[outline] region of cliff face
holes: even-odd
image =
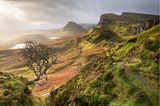
[[[160,23],[160,20],[156,19],[149,19],[151,20],[147,20],[142,23],[138,24],[140,25],[135,26],[131,26],[128,28],[128,32],[129,32],[135,35],[145,31],[146,30],[147,30]]]
[[[106,24],[106,23],[110,24],[117,23],[115,24],[127,25],[128,28],[127,29],[128,32],[135,35],[136,34],[138,34],[146,30],[151,28],[156,25],[160,23],[160,16],[156,15],[143,14],[139,13],[133,13],[126,12],[122,13],[122,15],[110,14],[104,14],[101,16],[99,24]]]
[[[113,14],[104,14],[102,15],[101,15],[99,24],[112,23],[113,22],[122,23],[126,23],[131,21],[133,20],[126,17],[123,17],[119,15]]]
[[[123,15],[109,14],[103,14],[100,19],[100,23],[99,21],[100,25],[102,23],[112,22],[121,23],[123,24],[126,23],[130,24],[128,23],[140,23],[147,20],[159,20],[160,17],[157,15],[151,15],[147,14],[135,13],[124,12],[124,13],[121,14]]]

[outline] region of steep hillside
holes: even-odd
[[[82,33],[86,31],[83,27],[74,22],[68,22],[68,24],[67,25],[62,28],[64,29],[62,29],[56,33],[55,34],[55,35],[61,37],[65,37],[63,38],[67,37]]]
[[[106,105],[113,106],[120,106],[124,105],[129,106],[158,106],[159,84],[159,80],[158,61],[160,53],[159,48],[159,40],[160,38],[159,33],[159,29],[160,25],[154,26],[148,30],[147,29],[141,33],[136,35],[132,35],[127,29],[130,24],[126,26],[126,23],[118,24],[113,21],[113,23],[109,23],[103,19],[103,22],[101,22],[93,29],[88,32],[84,38],[79,38],[81,48],[83,52],[87,52],[88,50],[92,50],[92,52],[94,48],[100,47],[104,49],[103,53],[94,55],[95,54],[88,54],[87,61],[83,64],[83,68],[80,74],[63,86],[51,92],[51,94],[47,102],[47,105],[52,106],[69,106],[67,105],[76,106],[102,106]],[[135,21],[132,25],[136,23]]]

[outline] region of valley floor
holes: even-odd
[[[56,55],[58,56],[56,64],[52,66],[49,70],[48,75],[48,83],[41,86],[38,86],[38,84],[31,85],[30,87],[32,90],[32,95],[35,97],[40,98],[41,101],[44,101],[46,97],[48,97],[51,91],[56,89],[63,85],[67,84],[65,83],[67,82],[74,78],[80,72],[82,68],[82,66],[85,60],[85,57],[90,55],[102,53],[104,50],[104,48],[98,47],[88,50],[82,51],[77,47],[73,46],[65,51],[66,52],[60,52]],[[4,72],[10,73],[17,74],[26,78],[29,80],[33,80],[35,77],[32,71],[28,70],[27,67],[24,67],[21,57],[18,57],[19,54],[20,56],[20,51],[18,50],[6,50],[0,52],[1,57],[0,57],[3,62],[0,62],[0,69]],[[41,80],[40,82],[37,83],[41,83]]]

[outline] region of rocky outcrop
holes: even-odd
[[[114,14],[110,13],[112,14],[105,14],[101,15],[100,21],[99,24],[103,24],[104,22],[104,24],[109,23],[113,23],[111,22],[125,24],[135,23],[139,23],[143,21],[150,20],[159,20],[160,17],[157,15],[153,15],[147,14],[135,13],[125,12],[123,13],[121,14],[123,15],[118,15]]]
[[[135,35],[136,34],[138,34],[153,27],[154,26],[160,23],[160,20],[154,19],[152,20],[148,20],[144,22],[137,26],[132,27],[132,26],[128,28],[128,32],[129,32]]]
[[[104,14],[102,15],[101,15],[99,24],[103,24],[115,22],[124,22],[122,23],[129,21],[129,19],[127,18],[121,17],[120,15],[112,14]]]
[[[100,19],[99,24],[111,24],[113,23],[118,25],[119,24],[129,27],[127,29],[129,33],[131,33],[135,35],[136,34],[138,34],[153,27],[154,26],[160,23],[160,16],[156,15],[145,14],[137,13],[124,12],[124,13],[121,14],[123,15],[109,14],[103,14]]]

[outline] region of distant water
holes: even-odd
[[[23,43],[19,44],[18,44],[12,47],[11,49],[21,49],[25,48],[26,45]]]
[[[25,48],[26,45],[23,43],[19,43],[21,44],[18,44],[10,48],[11,49],[21,49]],[[59,39],[59,37],[49,37],[49,39],[54,40]]]
[[[49,37],[49,39],[54,40],[59,39],[59,37]]]

